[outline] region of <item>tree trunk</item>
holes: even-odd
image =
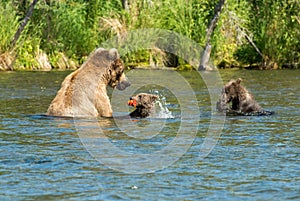
[[[33,13],[34,7],[36,4],[38,0],[33,0],[33,1],[30,5],[27,13],[26,14],[26,15],[23,21],[15,34],[11,43],[11,48],[14,47],[14,46],[18,40],[21,34],[21,33],[24,29]]]
[[[201,55],[200,65],[199,66],[199,70],[206,70],[207,68],[208,62],[210,57],[211,49],[211,45],[208,43],[207,43],[205,48]]]
[[[206,37],[206,45],[204,50],[202,54],[201,55],[200,62],[198,70],[206,70],[210,56],[211,50],[210,39],[211,41],[211,36],[216,26],[221,12],[226,1],[227,0],[220,0],[218,4],[215,9],[215,13],[208,27]]]
[[[127,11],[129,11],[129,0],[122,0],[122,4],[124,9]]]

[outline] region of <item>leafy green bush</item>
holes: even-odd
[[[60,3],[58,2],[54,5],[52,5],[51,10],[52,13],[50,22],[47,26],[51,27],[50,33],[46,33],[52,37],[47,40],[44,40],[42,47],[45,47],[46,50],[50,52],[57,51],[61,51],[65,52],[68,57],[75,55],[80,57],[86,55],[93,50],[96,46],[97,40],[95,32],[91,29],[94,27],[89,27],[86,21],[86,4],[72,3],[74,4]]]
[[[19,20],[19,19],[16,14],[16,12],[13,7],[11,3],[3,4],[5,3],[0,3],[0,14],[1,12],[0,19],[0,25],[1,23],[0,30],[0,54],[5,53],[3,52],[9,51],[10,45],[14,35],[18,28]]]
[[[300,63],[300,20],[299,15],[300,5],[298,1],[282,0],[261,0],[259,1],[254,1],[250,4],[253,11],[251,15],[251,27],[255,36],[257,45],[261,50],[264,56],[264,61],[267,65],[271,63],[276,63],[280,65],[287,63]]]
[[[0,63],[7,63],[13,58],[5,59],[5,57],[16,57],[15,69],[42,69],[41,58],[48,61],[52,67],[62,69],[78,67],[91,51],[110,38],[116,36],[121,40],[132,30],[147,28],[154,28],[170,30],[185,36],[204,46],[206,42],[206,29],[214,14],[214,9],[219,0],[166,0],[158,1],[154,0],[144,1],[131,0],[129,10],[123,9],[121,0],[95,0],[91,1],[77,0],[38,1],[33,14],[15,46],[10,48],[12,38],[26,14],[30,1],[13,1],[1,0],[0,5],[0,24]],[[230,66],[250,65],[254,63],[264,67],[300,63],[300,18],[299,14],[300,6],[297,0],[234,0],[227,1],[222,12],[216,28],[212,36],[212,58],[215,65]],[[157,64],[171,63],[165,60],[172,60],[181,65],[185,65],[185,61],[161,50],[158,44],[151,50],[140,50],[128,53],[123,58],[127,64],[141,63],[145,64],[153,62]],[[172,49],[180,43],[177,39],[161,38],[157,42]]]
[[[14,65],[14,66],[18,67],[15,69],[26,70],[35,70],[39,69],[39,65],[36,59],[36,55],[38,55],[39,45],[39,41],[31,40],[33,39],[27,39],[29,40],[25,40],[19,47],[17,51],[17,58]]]

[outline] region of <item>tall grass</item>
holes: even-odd
[[[0,14],[1,12],[0,19],[0,25],[1,23],[0,30],[0,70],[5,70],[10,69],[13,61],[13,56],[11,53],[11,49],[10,45],[12,40],[12,36],[14,35],[18,28],[18,22],[19,18],[17,17],[16,12],[13,8],[11,3],[6,3],[8,4],[0,4]]]
[[[164,0],[160,1],[154,0],[130,0],[130,10],[123,10],[121,0],[111,0],[107,1],[99,0],[88,1],[76,0],[39,1],[30,20],[15,47],[10,47],[11,40],[26,13],[27,6],[16,0],[13,4],[3,0],[0,3],[0,24],[0,68],[5,69],[9,68],[30,70],[34,69],[53,68],[65,69],[78,67],[85,59],[92,50],[110,38],[116,36],[121,40],[125,38],[127,33],[133,30],[145,28],[155,28],[171,30],[188,37],[204,47],[205,43],[206,29],[214,13],[214,8],[219,0]],[[212,37],[212,59],[217,66],[236,66],[257,64],[267,68],[276,68],[291,63],[296,64],[300,62],[300,18],[299,14],[300,6],[296,0],[233,0],[227,2],[220,17],[217,27]],[[139,63],[149,64],[155,62],[160,65],[173,56],[161,50],[157,46],[150,50],[140,50],[127,54],[123,58],[128,65]],[[171,41],[167,38],[162,38],[159,42],[172,48],[176,46],[176,38]],[[256,45],[263,55],[261,58],[256,49],[246,39],[245,34]],[[180,59],[178,63],[185,64]]]
[[[257,42],[261,49],[264,55],[265,68],[280,66],[284,64],[293,63],[299,63],[300,49],[300,21],[296,21],[300,17],[299,13],[300,7],[299,1],[280,0],[261,0],[260,3],[252,4],[252,8],[256,10],[257,16],[252,16],[254,20],[252,22],[253,29],[255,34],[257,38]]]

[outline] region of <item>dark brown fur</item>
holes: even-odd
[[[106,50],[102,48],[98,48],[92,53],[84,64],[77,70],[68,75],[63,82],[60,89],[48,108],[47,115],[58,116],[63,116],[80,117],[84,116],[93,117],[99,116],[108,117],[112,117],[112,111],[109,98],[107,95],[106,87],[107,85],[120,90],[123,90],[130,85],[124,73],[124,66],[116,49]]]
[[[231,80],[223,87],[220,100],[217,103],[217,107],[218,111],[223,112],[233,112],[244,113],[263,112],[263,110],[261,106],[256,102],[253,95],[244,87],[240,84],[242,80],[240,77],[239,79],[235,80]],[[231,102],[231,106],[230,108],[230,104]]]
[[[155,111],[155,103],[158,98],[158,96],[151,94],[144,93],[140,93],[135,96],[131,97],[131,99],[136,101],[137,105],[136,104],[136,109],[132,112],[130,113],[130,117],[135,118],[144,118],[152,115]]]

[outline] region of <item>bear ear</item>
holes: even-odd
[[[100,53],[107,51],[103,48],[98,48],[94,50],[93,54],[102,54]]]
[[[103,48],[98,48],[96,49],[95,49],[93,53],[90,54],[90,56],[95,56],[96,55],[98,57],[102,57],[100,56],[104,53],[102,52],[108,51]]]
[[[115,60],[120,58],[119,54],[117,50],[118,49],[113,48],[109,50],[109,59],[111,60]]]
[[[241,77],[240,79],[239,77],[236,82],[238,84],[240,84],[242,81]]]
[[[101,52],[105,51],[105,49],[103,48],[98,48],[94,51],[98,53]]]

